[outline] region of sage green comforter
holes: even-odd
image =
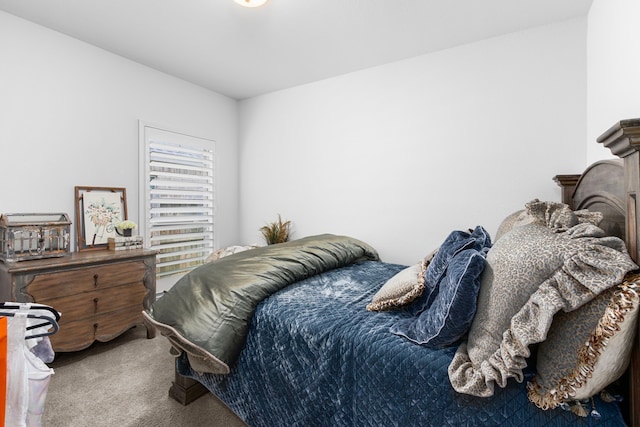
[[[143,313],[147,322],[158,328],[176,348],[186,352],[193,368],[199,372],[229,373],[229,368],[236,360],[244,344],[249,325],[255,308],[260,301],[290,284],[316,274],[362,261],[379,259],[376,250],[366,243],[350,237],[325,234],[249,250],[225,257],[197,268],[179,280],[170,291],[155,302],[152,307]]]

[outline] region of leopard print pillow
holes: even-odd
[[[540,209],[529,213],[542,215],[535,222],[515,228],[496,241],[487,256],[487,263],[482,276],[477,312],[469,332],[468,341],[459,347],[449,367],[449,378],[454,389],[459,392],[484,397],[493,395],[495,383],[505,388],[508,378],[514,378],[521,383],[530,345],[544,341],[555,313],[560,310],[573,311],[605,290],[620,283],[627,272],[637,268],[628,255],[621,239],[605,236],[603,231],[589,222],[582,223],[572,218],[566,210],[559,215]],[[576,224],[567,229],[565,224]],[[568,217],[569,223],[560,222]]]
[[[499,226],[494,239],[494,242],[498,240],[505,234],[512,230],[514,228],[534,222],[534,217],[528,214],[528,212],[524,210],[520,210],[511,214],[504,219]]]

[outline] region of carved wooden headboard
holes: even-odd
[[[623,238],[633,260],[638,263],[640,259],[639,231],[640,193],[640,119],[632,119],[618,122],[597,139],[601,143],[621,159],[599,161],[587,168],[582,175],[557,175],[554,179],[562,188],[562,201],[568,204],[574,209],[586,209],[602,212],[605,218],[600,225],[607,233]],[[627,408],[630,425],[640,427],[640,323],[635,339],[633,352],[628,372],[628,393],[625,404]]]

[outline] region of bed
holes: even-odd
[[[236,253],[193,270],[142,315],[168,338],[176,355],[176,377],[169,394],[185,404],[210,390],[251,426],[301,425],[354,426],[565,425],[640,426],[640,349],[638,343],[638,207],[637,193],[640,186],[640,120],[623,120],[597,139],[621,159],[596,162],[581,175],[559,175],[553,178],[562,189],[562,203],[533,199],[521,210],[507,214],[495,237],[488,234],[480,225],[468,230],[455,230],[417,265],[407,266],[380,262],[376,250],[366,243],[348,236],[322,235]]]

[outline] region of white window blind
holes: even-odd
[[[145,238],[145,246],[158,251],[156,266],[158,289],[170,288],[177,279],[176,274],[183,274],[202,264],[205,258],[212,252],[214,245],[214,145],[213,141],[169,131],[142,124],[141,137],[141,150],[144,157],[144,167],[145,173],[141,175],[141,200],[144,200],[144,209],[139,210],[145,214],[142,226]]]

